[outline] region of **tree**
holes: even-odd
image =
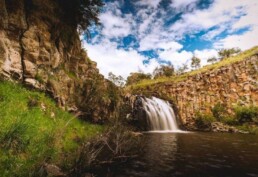
[[[179,75],[182,74],[188,70],[188,65],[186,63],[182,65],[182,66],[178,68],[176,72],[178,76]]]
[[[126,85],[129,85],[134,84],[142,80],[147,79],[151,79],[151,74],[137,73],[130,73],[130,76],[127,77]]]
[[[235,54],[237,54],[241,52],[241,49],[237,48],[232,48],[228,49],[222,49],[218,51],[218,53],[220,57],[221,61],[222,60],[226,58],[228,58]]]
[[[191,60],[191,67],[195,69],[196,69],[200,68],[201,64],[200,66],[201,60],[200,59],[194,56],[193,56]]]
[[[108,75],[108,79],[118,86],[123,87],[125,84],[125,80],[121,75],[117,76],[111,72],[109,72]]]
[[[93,24],[99,24],[99,20],[98,16],[101,8],[104,4],[101,0],[57,0],[57,1],[62,8],[63,12],[61,14],[63,17],[65,21],[64,22],[68,24],[68,25],[80,30],[82,32],[86,31],[89,26]]]
[[[153,74],[154,78],[163,77],[169,77],[175,74],[175,70],[173,65],[169,64],[171,65],[161,65],[160,67],[156,67],[153,72]]]
[[[50,13],[51,16],[43,17],[51,21],[52,26],[51,31],[51,35],[58,45],[60,39],[61,40],[65,48],[69,51],[73,45],[73,41],[78,40],[77,32],[82,33],[86,33],[87,37],[91,37],[89,32],[88,27],[94,24],[99,26],[99,14],[101,9],[104,4],[103,4],[102,0],[55,0],[50,3],[56,2],[56,6],[49,6],[54,7],[55,14],[53,15]],[[47,8],[45,11],[49,10],[51,8]]]
[[[207,60],[208,63],[212,63],[212,64],[216,62],[217,60],[217,58],[216,57],[212,57]]]

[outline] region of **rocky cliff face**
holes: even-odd
[[[153,95],[166,99],[170,99],[177,105],[179,114],[184,125],[189,128],[194,127],[194,119],[197,113],[209,114],[214,106],[219,103],[223,105],[228,113],[232,113],[233,107],[236,105],[258,105],[258,54],[256,54],[251,57],[245,59],[245,60],[233,63],[229,65],[191,76],[190,76],[185,80],[178,82],[169,82],[156,84],[148,86],[145,88],[136,88],[132,91],[136,94]]]
[[[49,0],[0,0],[0,71],[1,77],[8,78],[12,80],[16,80],[34,88],[46,91],[52,95],[57,101],[60,106],[68,110],[76,112],[85,118],[93,119],[95,121],[100,121],[110,117],[116,106],[118,99],[118,90],[113,84],[105,80],[96,67],[96,63],[92,62],[87,56],[87,53],[82,49],[80,39],[77,30],[66,25],[62,25],[65,20],[59,18],[62,10],[55,1]]]

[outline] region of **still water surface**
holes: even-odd
[[[145,134],[147,141],[144,152],[139,158],[134,160],[119,167],[113,167],[109,169],[110,173],[108,176],[117,177],[171,177],[175,176],[204,177],[245,176],[258,177],[258,136],[253,135],[231,134],[207,133],[148,133],[150,134]]]

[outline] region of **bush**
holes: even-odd
[[[230,116],[225,116],[227,117],[222,117],[224,118],[220,121],[228,125],[237,125],[238,123],[238,121],[234,118],[236,117]]]
[[[147,79],[151,79],[151,74],[137,73],[130,73],[130,76],[127,77],[126,85],[130,85],[135,84],[143,80]]]
[[[258,107],[256,106],[247,106],[243,107],[244,106],[240,107],[235,107],[234,112],[235,110],[235,116],[237,121],[242,124],[243,123],[254,122],[258,122]]]
[[[211,110],[214,117],[214,119],[215,117],[217,121],[221,121],[227,116],[226,113],[226,106],[220,103],[217,103]]]
[[[195,118],[195,122],[198,128],[203,129],[210,129],[211,125],[211,123],[216,121],[216,120],[213,116],[209,114],[205,114],[197,113]]]
[[[170,77],[174,75],[175,74],[175,70],[173,65],[171,64],[169,65],[162,65],[158,67],[155,68],[153,72],[154,79],[161,77]]]

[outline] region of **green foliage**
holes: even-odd
[[[210,129],[211,123],[216,121],[216,120],[212,115],[208,114],[197,113],[195,117],[195,122],[198,128],[203,129]]]
[[[6,129],[5,129],[1,132],[0,139],[0,147],[6,151],[9,149],[13,150],[12,151],[12,153],[16,154],[24,151],[29,142],[29,139],[23,136],[26,131],[27,131],[28,127],[26,124],[27,123],[22,122],[22,120],[14,120],[16,121],[12,124]]]
[[[0,172],[1,176],[40,176],[42,167],[44,163],[53,163],[62,166],[69,166],[71,159],[67,158],[74,158],[73,154],[77,151],[81,143],[100,132],[104,129],[100,126],[91,124],[80,121],[68,113],[56,107],[55,103],[49,98],[42,93],[27,90],[16,84],[11,83],[1,80],[0,85],[0,151],[1,156],[0,161]]]
[[[194,56],[193,56],[191,60],[191,67],[195,69],[196,69],[200,68],[201,64],[200,66],[201,63],[201,60],[198,58]]]
[[[104,5],[102,1],[100,0],[72,0],[74,1],[68,0],[57,0],[58,3],[62,10],[62,14],[61,12],[62,18],[62,19],[66,20],[64,21],[68,26],[72,26],[74,30],[75,29],[79,29],[81,31],[85,31],[90,25],[95,24],[99,24],[99,20],[98,15],[102,6]]]
[[[158,78],[159,77],[169,77],[174,75],[175,74],[175,70],[173,65],[169,64],[171,65],[162,65],[158,67],[157,66],[153,72],[154,79]]]
[[[226,109],[225,105],[221,104],[222,103],[217,103],[211,110],[213,115],[218,121],[222,121],[227,115],[226,116],[226,111],[225,107]]]
[[[212,64],[216,62],[217,62],[217,58],[215,57],[210,57],[212,58],[208,58],[207,61],[208,63],[212,63]]]
[[[227,116],[223,117],[224,118],[220,121],[222,122],[228,125],[234,126],[232,125],[238,125],[238,121],[236,120],[235,116]]]
[[[130,85],[135,84],[145,79],[151,79],[151,74],[137,73],[130,73],[130,76],[127,77],[126,85]]]
[[[178,68],[176,72],[177,75],[180,75],[184,73],[188,70],[188,65],[186,64],[184,64]]]
[[[123,87],[125,84],[125,80],[124,79],[121,75],[117,76],[111,72],[109,72],[108,75],[108,79],[118,86]]]
[[[251,134],[255,134],[258,135],[258,126],[254,126],[249,124],[242,124],[244,125],[239,125],[236,127],[240,130],[251,133]]]
[[[237,106],[239,107],[235,107],[234,112],[235,110],[235,116],[237,121],[242,124],[243,123],[254,122],[258,122],[258,107],[256,106],[241,106],[243,107]]]
[[[221,59],[222,60],[226,58],[228,58],[235,54],[237,54],[241,52],[242,51],[238,48],[232,48],[228,49],[223,49],[219,50],[219,52],[218,53]]]
[[[116,111],[116,109],[119,104],[120,99],[121,97],[121,93],[119,89],[111,82],[109,84],[108,82],[107,93],[105,95],[107,96],[110,101],[109,107],[109,111]]]
[[[42,77],[41,78],[40,74],[37,73],[35,77],[36,80],[40,83],[44,83],[44,81]]]

